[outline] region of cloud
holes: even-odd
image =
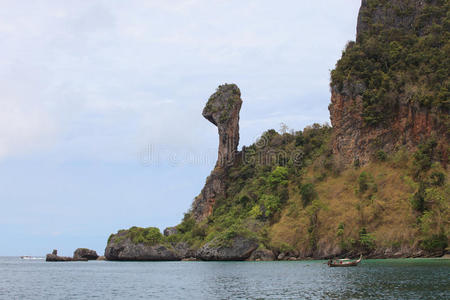
[[[5,46],[0,49],[1,102],[5,108],[0,114],[2,125],[0,140],[0,156],[6,157],[18,153],[32,154],[45,144],[52,156],[61,156],[65,159],[84,158],[126,160],[143,145],[150,143],[166,144],[173,148],[188,147],[213,147],[216,143],[215,128],[200,116],[203,105],[216,86],[225,82],[237,82],[241,88],[244,97],[243,124],[250,132],[243,134],[250,136],[259,134],[276,120],[268,115],[275,110],[279,113],[280,120],[292,120],[293,126],[303,126],[312,119],[322,122],[328,119],[327,105],[329,73],[346,41],[354,36],[355,16],[360,0],[345,0],[346,5],[331,0],[319,3],[307,1],[201,1],[144,1],[108,2],[95,0],[91,1],[46,1],[32,2],[2,1],[0,5],[0,42]],[[306,98],[312,94],[318,95],[319,100]],[[294,109],[296,116],[291,108],[300,106],[306,110]]]

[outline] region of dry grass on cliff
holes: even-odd
[[[319,183],[316,179],[317,175],[311,167],[303,181],[314,182],[318,198],[323,207],[318,211],[317,244],[319,249],[335,249],[340,247],[341,241],[356,240],[361,228],[365,227],[375,238],[378,246],[387,247],[396,247],[414,242],[414,238],[417,234],[416,224],[416,218],[409,201],[414,189],[405,169],[396,169],[391,167],[386,163],[373,163],[361,169],[351,169],[344,171],[339,177],[329,177]],[[285,243],[293,246],[302,252],[306,252],[310,246],[308,230],[310,226],[310,220],[307,209],[303,208],[300,195],[294,186],[291,190],[289,203],[283,211],[280,221],[272,227],[270,232],[273,245],[279,247]],[[373,192],[359,193],[358,178],[363,171],[370,175]],[[338,237],[338,227],[341,222],[344,226],[344,234]]]

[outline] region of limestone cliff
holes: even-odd
[[[363,0],[358,19],[356,42],[350,42],[332,74],[330,116],[334,131],[333,150],[344,162],[366,164],[378,151],[391,152],[403,146],[410,150],[415,150],[418,144],[434,137],[440,138],[438,159],[446,164],[448,158],[447,147],[449,139],[449,79],[450,74],[448,25],[449,1],[389,0]]]
[[[217,126],[219,135],[218,159],[215,168],[207,179],[204,187],[200,194],[195,200],[193,204],[192,211],[194,218],[199,222],[211,214],[215,202],[218,197],[226,197],[225,192],[226,188],[224,178],[229,167],[234,163],[237,153],[237,149],[239,142],[239,114],[242,104],[240,89],[234,84],[225,84],[218,87],[217,91],[210,97],[203,111],[203,116],[212,123]]]

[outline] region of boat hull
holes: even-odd
[[[331,267],[354,267],[358,266],[362,259],[362,255],[358,260],[349,262],[345,262],[337,263],[331,261],[331,259],[328,263],[328,266]]]

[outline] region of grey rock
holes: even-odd
[[[51,254],[47,254],[46,257],[46,261],[49,262],[62,262],[73,261],[73,258],[69,257],[58,256],[57,254],[57,250],[55,248]]]
[[[271,250],[265,249],[258,249],[253,252],[252,253],[249,259],[251,261],[271,261],[275,260],[275,256],[273,252]]]
[[[75,250],[73,257],[74,260],[86,259],[87,260],[96,260],[99,256],[96,252],[96,251],[85,248],[79,248]]]
[[[205,245],[197,251],[197,258],[204,260],[210,261],[214,260],[221,261],[242,261],[248,259],[252,253],[254,251],[258,248],[259,244],[256,240],[251,239],[240,236],[236,236],[236,237],[232,239],[232,244],[229,246],[225,245],[223,246],[217,245],[217,240],[215,239]]]
[[[226,189],[224,182],[227,175],[226,170],[235,162],[238,155],[237,149],[239,142],[239,116],[242,103],[241,94],[239,88],[234,84],[225,84],[218,87],[217,91],[210,97],[203,111],[202,115],[213,124],[217,126],[219,135],[219,142],[218,157],[215,168],[207,179],[205,185],[200,194],[195,199],[192,208],[192,213],[196,221],[201,221],[211,215],[215,201],[218,197],[226,197],[225,193]]]
[[[189,248],[188,244],[182,242],[174,245],[168,244],[161,244],[149,245],[140,243],[136,244],[127,236],[128,231],[123,230],[111,236],[105,250],[105,256],[107,260],[130,261],[175,261],[180,260],[183,258],[192,256],[195,252]]]
[[[165,229],[164,230],[163,235],[167,237],[178,233],[178,231],[176,227],[169,227]]]

